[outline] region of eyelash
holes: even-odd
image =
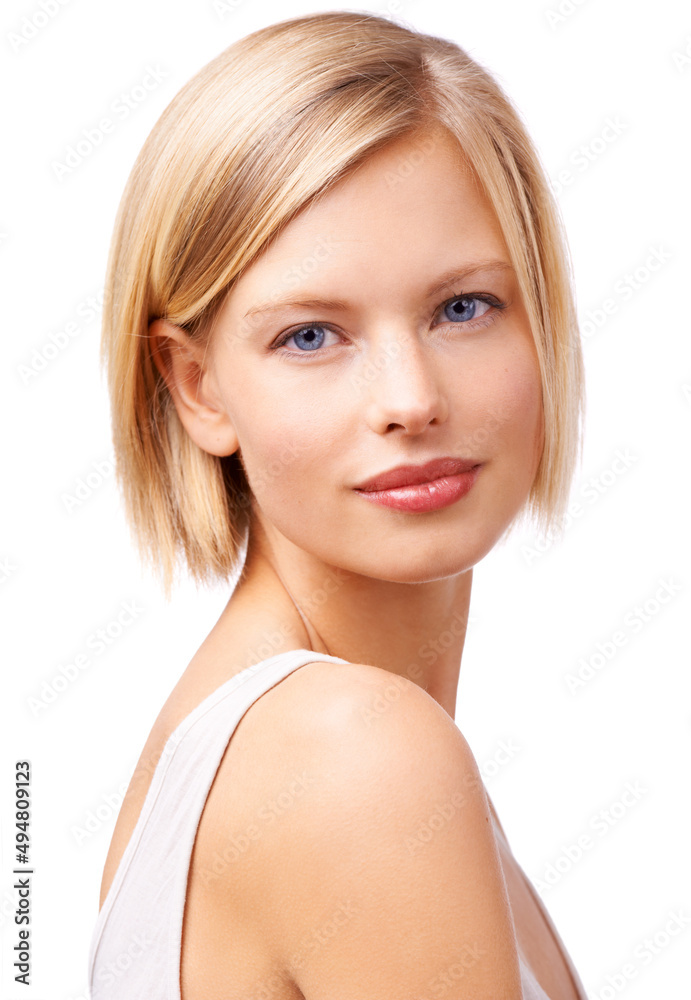
[[[506,303],[500,301],[491,295],[483,293],[460,293],[452,296],[440,304],[436,311],[435,315],[446,308],[450,304],[461,299],[477,300],[493,307],[494,312],[485,313],[475,321],[473,319],[459,323],[454,323],[449,320],[445,321],[447,325],[463,327],[469,327],[474,325],[484,326],[494,321],[498,312],[506,308]],[[270,350],[293,357],[307,357],[324,352],[327,348],[310,351],[300,351],[287,349],[282,346],[293,336],[313,327],[317,327],[335,332],[329,324],[317,321],[306,323],[281,335],[278,341],[271,346]]]

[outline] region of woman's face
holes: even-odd
[[[462,572],[477,563],[500,538],[526,500],[538,466],[543,443],[541,389],[535,347],[509,255],[493,211],[447,133],[438,130],[396,141],[377,153],[294,220],[240,278],[218,316],[209,349],[214,390],[233,427],[254,500],[252,516],[325,564],[383,580],[418,583]],[[410,493],[391,494],[393,505],[374,502],[355,489],[370,478],[401,465],[417,465],[445,457],[464,460],[480,469],[447,482],[452,502],[426,509],[405,506]],[[470,490],[460,497],[452,488],[473,481]],[[434,487],[415,491],[429,497],[441,493]]]

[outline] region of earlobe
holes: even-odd
[[[213,455],[224,456],[232,454],[238,450],[239,444],[232,421],[224,407],[220,394],[216,391],[215,378],[206,360],[204,347],[193,340],[185,330],[163,319],[156,319],[149,326],[152,359],[166,383],[181,422],[192,440],[202,449]]]

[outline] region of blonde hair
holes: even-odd
[[[393,140],[439,124],[455,137],[494,207],[516,272],[533,331],[542,379],[545,439],[542,457],[525,509],[546,530],[562,518],[579,450],[584,401],[583,367],[566,242],[548,181],[518,113],[493,77],[452,41],[416,32],[389,19],[366,13],[339,11],[291,18],[258,30],[231,45],[184,86],[159,119],[138,156],[121,201],[109,256],[101,358],[107,366],[117,473],[128,519],[143,558],[159,571],[168,597],[181,554],[198,583],[226,579],[237,570],[242,541],[248,526],[250,489],[238,458],[212,456],[193,443],[182,426],[165,383],[153,361],[148,326],[154,318],[166,318],[204,345],[212,330],[215,315],[237,278],[297,212],[374,152]]]

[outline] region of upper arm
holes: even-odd
[[[299,759],[311,774],[309,808],[298,810],[264,843],[266,880],[260,906],[265,931],[287,972],[308,1000],[436,1000],[519,1000],[522,996],[514,930],[502,871],[480,775],[469,747],[453,721],[428,694],[411,682],[401,682],[392,698],[390,675],[378,668],[356,665],[335,699],[325,700],[323,713],[313,711],[304,727]]]

